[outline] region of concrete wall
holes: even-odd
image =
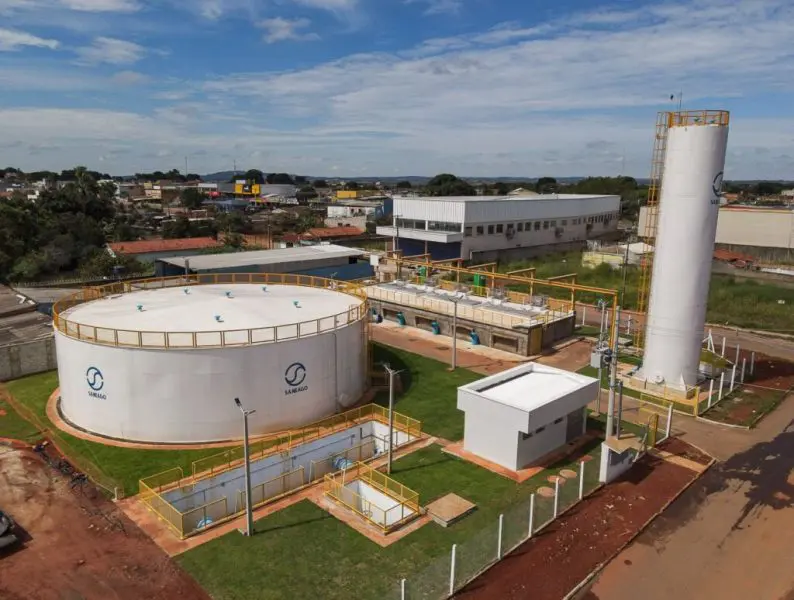
[[[57,365],[54,336],[48,337],[26,342],[0,346],[0,381],[4,381],[56,369]]]
[[[518,461],[518,446],[521,435],[519,431],[520,423],[526,420],[526,416],[520,410],[487,400],[463,390],[458,390],[458,409],[465,411],[464,432],[464,446],[465,450],[511,470],[516,470]]]
[[[543,425],[527,434],[519,434],[518,439],[517,467],[520,469],[529,466],[543,456],[558,449],[566,443],[567,419],[563,417],[557,421]]]
[[[370,514],[372,520],[386,527],[393,525],[404,519],[413,515],[414,511],[406,507],[402,507],[398,501],[365,482],[361,480],[355,480],[344,487],[357,495],[348,494],[343,496],[344,500],[352,503],[361,514]]]

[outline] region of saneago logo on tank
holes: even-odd
[[[90,389],[89,388],[88,396],[104,400],[107,398],[106,394],[102,393],[101,392],[104,387],[104,378],[101,372],[98,368],[91,366],[86,370],[86,381]]]
[[[303,385],[306,379],[307,373],[305,366],[299,362],[295,362],[288,366],[285,372],[284,378],[288,387],[285,391],[285,395],[290,395],[308,390],[308,385]]]

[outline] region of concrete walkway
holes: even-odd
[[[591,600],[677,599],[681,600],[710,598],[733,599],[784,600],[794,594],[794,394],[752,431],[725,428],[682,417],[674,418],[674,430],[683,438],[721,460],[686,492],[642,535],[607,567],[584,598]]]

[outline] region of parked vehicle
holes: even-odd
[[[0,550],[12,546],[18,541],[16,536],[13,533],[15,525],[11,517],[6,514],[0,509]]]

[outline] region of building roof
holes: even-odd
[[[458,388],[480,395],[495,402],[527,412],[535,411],[578,390],[597,384],[597,380],[583,375],[536,363],[527,363]]]
[[[238,252],[222,254],[164,258],[158,260],[179,267],[185,267],[185,259],[189,259],[189,266],[192,271],[206,271],[216,269],[229,269],[254,265],[264,266],[295,262],[306,262],[314,260],[323,260],[331,258],[342,258],[359,257],[364,255],[363,251],[329,244],[267,250]]]
[[[114,253],[129,254],[127,255],[188,250],[197,250],[222,246],[222,243],[215,239],[210,237],[197,237],[195,238],[161,239],[151,240],[143,240],[128,242],[109,243],[108,248]]]
[[[365,231],[359,228],[350,226],[343,226],[339,227],[311,228],[300,237],[307,238],[329,238],[352,237],[363,235]]]
[[[395,197],[394,200],[409,201],[428,201],[473,203],[478,202],[488,203],[499,202],[515,202],[519,201],[528,202],[532,202],[544,200],[580,200],[610,197],[617,196],[614,194],[538,194],[534,195],[480,196],[405,196]]]
[[[37,338],[52,335],[52,322],[49,317],[37,311],[32,301],[20,295],[15,291],[5,286],[0,286],[0,345],[4,345],[33,340]]]

